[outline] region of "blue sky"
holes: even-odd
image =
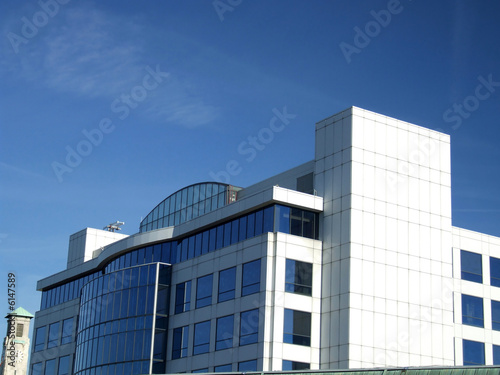
[[[6,282],[7,271],[17,273],[17,304],[34,313],[39,307],[40,293],[35,291],[36,280],[65,269],[69,235],[87,227],[101,228],[117,219],[125,222],[123,234],[136,234],[141,219],[162,199],[186,185],[207,180],[227,168],[227,162],[236,161],[240,169],[228,182],[244,187],[314,158],[314,123],[353,105],[451,134],[453,225],[500,236],[500,48],[498,44],[500,5],[497,1],[354,1],[298,0],[100,1],[23,1],[5,0],[0,3],[0,214],[0,273]],[[285,111],[290,115],[286,128],[255,152],[252,162],[237,149],[241,144],[267,126],[277,111]],[[8,299],[4,292],[0,302],[6,312]]]

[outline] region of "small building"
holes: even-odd
[[[6,315],[7,323],[7,331],[3,342],[1,362],[0,363],[0,375],[26,375],[28,367],[28,360],[30,352],[30,342],[29,335],[30,321],[34,316],[23,308],[19,307]]]

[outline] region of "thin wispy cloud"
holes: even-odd
[[[22,168],[2,162],[0,162],[0,170],[1,174],[5,177],[5,176],[12,175],[16,177],[26,177],[31,179],[35,178],[36,179],[48,181],[50,180],[46,177],[42,175]]]
[[[3,73],[12,73],[33,84],[41,84],[47,89],[88,98],[106,99],[110,102],[124,94],[129,94],[134,87],[142,84],[148,65],[154,70],[156,65],[164,72],[170,72],[167,63],[150,57],[156,55],[142,42],[147,39],[140,21],[115,15],[110,15],[96,9],[90,9],[87,5],[62,9],[57,19],[53,19],[43,34],[36,37],[23,47],[22,53],[16,54],[5,50],[2,55],[11,63],[3,64]],[[189,84],[181,81],[177,76],[160,83],[159,88],[148,93],[147,100],[140,104],[137,111],[152,120],[189,127],[195,127],[209,123],[218,117],[218,110],[213,106],[205,103],[205,99],[188,91]]]

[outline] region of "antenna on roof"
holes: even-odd
[[[102,229],[111,232],[113,232],[121,230],[120,226],[124,225],[125,223],[120,221],[116,221],[116,222],[109,224]]]

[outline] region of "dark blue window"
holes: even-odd
[[[284,331],[283,342],[297,345],[310,346],[311,326],[311,313],[307,312],[293,310],[289,309],[285,309],[284,314]]]
[[[194,336],[193,351],[193,355],[195,355],[209,352],[210,336],[210,321],[203,322],[197,323],[194,325]]]
[[[31,374],[34,375],[42,375],[42,362],[40,362],[32,365],[32,369]]]
[[[237,267],[233,267],[219,272],[219,281],[218,298],[218,302],[226,301],[235,298],[236,268]]]
[[[57,322],[49,325],[49,336],[48,341],[47,348],[51,348],[59,345],[59,328],[60,324],[61,323]]]
[[[290,207],[276,205],[276,216],[275,231],[284,233],[289,234],[290,232]]]
[[[243,264],[242,287],[242,296],[249,295],[260,291],[260,273],[261,265],[260,259],[254,261]]]
[[[190,310],[191,287],[191,281],[185,281],[187,282],[177,284],[176,287],[175,311],[176,314],[188,311]]]
[[[232,372],[232,364],[224,364],[226,365],[222,365],[216,366],[214,368],[214,372]]]
[[[264,211],[262,210],[260,210],[255,213],[255,236],[258,236],[262,234],[263,232],[263,217]]]
[[[211,305],[212,301],[212,292],[213,274],[212,274],[197,278],[197,285],[196,304],[196,308],[199,308]]]
[[[216,350],[222,350],[230,348],[233,346],[233,337],[234,317],[233,315],[222,317],[217,319],[216,334]]]
[[[490,257],[490,283],[491,285],[496,287],[500,287],[500,259],[496,258]]]
[[[257,309],[243,312],[240,315],[240,346],[257,343],[258,339],[259,315],[259,310]]]
[[[173,333],[172,358],[172,359],[176,359],[186,357],[187,355],[189,329],[188,325],[183,327],[174,328]]]
[[[252,360],[248,361],[240,362],[238,364],[238,371],[240,372],[244,372],[257,371],[257,360]]]
[[[40,351],[45,349],[45,343],[47,327],[43,326],[36,329],[35,340],[34,350],[35,352]]]
[[[468,325],[479,327],[484,327],[483,298],[467,295],[462,295],[462,323]]]
[[[500,345],[493,345],[493,365],[500,365]]]
[[[310,364],[308,363],[299,362],[287,360],[283,360],[282,363],[282,371],[287,371],[302,370],[306,370],[310,369]]]
[[[500,331],[500,302],[492,300],[491,302],[492,316],[492,329],[495,330]]]
[[[485,365],[485,356],[484,343],[473,341],[467,340],[463,340],[463,365],[468,366]]]
[[[61,344],[61,345],[64,344],[68,343],[72,341],[73,327],[73,318],[70,318],[63,321],[62,331]]]
[[[301,294],[311,296],[312,292],[312,264],[310,263],[303,262],[290,259],[286,259],[286,266],[285,291],[287,292]]]
[[[56,364],[56,360],[54,359],[50,359],[52,360],[47,360],[45,363],[45,370],[44,375],[56,375],[56,370],[55,372]]]
[[[474,253],[462,250],[461,251],[461,278],[465,280],[471,281],[473,282],[482,283],[482,259],[481,254]]]
[[[238,242],[239,228],[239,219],[236,219],[231,222],[231,244],[237,243]]]

